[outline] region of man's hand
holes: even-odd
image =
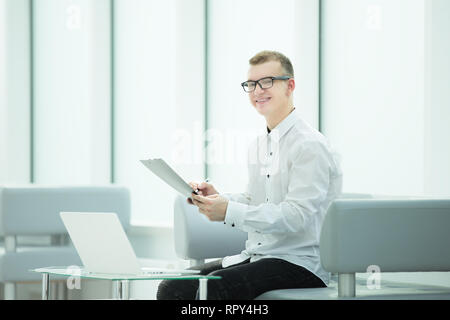
[[[189,184],[192,188],[194,190],[199,190],[199,195],[208,196],[216,194],[219,194],[219,192],[215,189],[213,185],[205,182],[199,183],[193,182],[189,182]],[[187,200],[189,204],[194,204],[191,199],[192,198],[188,198]]]
[[[192,197],[194,206],[195,204],[199,208],[199,212],[206,215],[210,221],[224,221],[228,204],[228,200],[225,198],[217,194],[209,195],[211,196],[207,196],[195,195],[193,192]]]

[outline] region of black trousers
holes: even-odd
[[[265,258],[254,262],[247,260],[241,263],[225,268],[222,267],[222,259],[210,262],[190,269],[201,270],[201,275],[213,275],[223,277],[219,280],[208,280],[208,293],[207,298],[213,300],[227,300],[231,299],[248,300],[253,299],[265,292],[278,289],[301,288],[311,288],[326,287],[323,281],[315,275],[303,267],[293,264],[281,259],[269,258]],[[164,280],[159,284],[157,295],[157,300],[195,300],[198,296],[198,280]]]

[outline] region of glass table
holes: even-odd
[[[81,279],[86,279],[109,280],[114,283],[113,298],[124,300],[129,300],[130,285],[129,287],[130,281],[143,280],[199,280],[199,300],[207,300],[207,281],[212,280],[221,279],[221,276],[208,276],[196,274],[164,273],[139,274],[135,275],[115,274],[93,273],[78,267],[47,267],[29,270],[32,272],[41,273],[42,275],[42,300],[49,300],[49,289],[50,275],[68,277],[67,284],[68,285],[70,281],[78,281]]]

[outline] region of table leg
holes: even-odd
[[[115,299],[124,300],[128,300],[129,298],[129,294],[130,290],[129,285],[129,280],[119,280],[117,281],[116,282],[115,295]]]
[[[49,298],[49,287],[50,289],[49,282],[49,274],[47,273],[43,273],[42,276],[42,300],[48,300]]]
[[[207,300],[207,283],[208,279],[199,279],[199,300]]]

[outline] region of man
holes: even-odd
[[[289,59],[279,52],[263,51],[251,58],[247,81],[241,84],[255,110],[266,118],[267,134],[260,137],[249,147],[249,179],[247,192],[240,194],[221,194],[209,183],[191,183],[192,188],[201,190],[199,195],[192,194],[192,203],[212,221],[221,221],[230,228],[238,228],[248,233],[245,249],[239,254],[205,264],[196,268],[203,274],[218,275],[223,279],[208,282],[208,299],[252,299],[269,290],[292,288],[326,287],[330,275],[320,266],[319,241],[321,227],[328,205],[341,193],[342,181],[341,170],[324,136],[301,119],[293,104],[293,93],[295,86],[293,67]],[[194,299],[197,293],[198,281],[186,281],[166,280],[160,284],[157,297],[161,299]]]

